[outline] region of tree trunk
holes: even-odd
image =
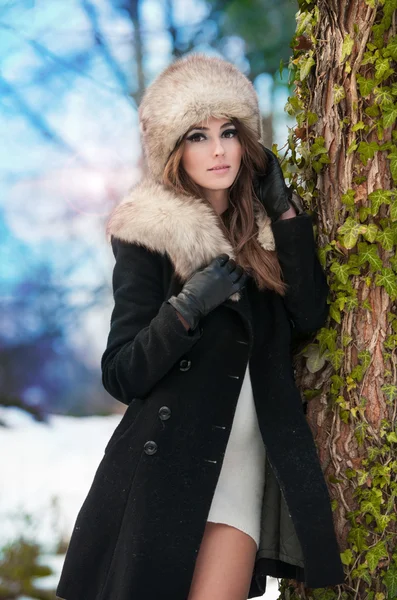
[[[332,501],[336,529],[346,573],[346,584],[335,588],[309,590],[293,581],[282,581],[280,599],[295,600],[299,598],[379,600],[397,598],[397,546],[395,497],[397,493],[397,435],[395,427],[397,387],[396,351],[397,341],[397,319],[395,302],[397,295],[395,246],[397,241],[397,153],[395,123],[397,116],[397,81],[396,77],[397,45],[395,26],[397,0],[298,0],[300,8],[290,67],[296,87],[294,96],[290,97],[285,110],[297,118],[297,127],[289,134],[289,156],[285,170],[310,210],[315,212],[320,257],[327,272],[331,289],[329,321],[297,358],[298,382],[308,402],[307,417],[315,438]]]

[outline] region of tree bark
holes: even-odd
[[[310,2],[300,0],[290,68],[295,74],[296,91],[286,107],[297,119],[297,126],[289,139],[289,166],[293,183],[315,215],[321,258],[329,276],[331,312],[329,322],[297,358],[298,382],[308,401],[307,417],[313,433],[333,503],[335,526],[346,571],[346,585],[311,592],[295,582],[283,582],[280,598],[287,600],[306,598],[378,600],[397,597],[397,546],[395,497],[397,490],[396,432],[395,428],[397,386],[396,365],[396,263],[394,257],[397,238],[396,189],[392,154],[396,151],[394,109],[397,115],[396,94],[395,10],[397,3],[392,0],[349,0],[317,0]],[[373,90],[367,93],[372,84],[362,79],[374,81]]]

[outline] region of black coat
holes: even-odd
[[[183,232],[175,220],[162,239],[160,234],[173,215],[175,202],[160,197],[146,202],[136,197],[119,206],[108,227],[116,260],[113,276],[114,307],[107,347],[102,359],[103,383],[110,394],[129,406],[111,438],[76,522],[57,591],[58,597],[73,600],[186,600],[217,480],[219,476],[246,367],[248,362],[259,425],[267,453],[267,481],[273,481],[273,509],[266,508],[267,525],[263,527],[248,598],[264,594],[267,575],[294,578],[313,588],[342,583],[344,579],[327,488],[312,435],[302,408],[302,401],[295,384],[291,358],[292,336],[309,334],[324,325],[327,315],[327,283],[316,255],[311,218],[306,214],[272,224],[272,231],[262,223],[258,240],[272,232],[288,292],[284,299],[272,291],[259,291],[251,278],[237,300],[229,299],[204,318],[196,332],[187,332],[172,307],[164,301],[180,290],[189,272],[197,268],[196,260],[205,264],[226,247],[219,227],[209,220],[185,217]],[[278,523],[276,513],[282,502],[298,552],[295,557],[268,534],[268,527]],[[210,248],[204,248],[206,234],[214,234],[217,242]],[[168,217],[161,224],[152,203]],[[197,256],[208,249],[208,256]]]

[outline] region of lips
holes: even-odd
[[[231,167],[228,165],[217,165],[217,166],[210,169],[208,169],[212,171],[215,170],[220,170],[225,169]]]

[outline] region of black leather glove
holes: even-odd
[[[207,267],[194,273],[190,279],[186,282],[181,291],[177,296],[172,296],[167,302],[175,308],[187,322],[192,330],[197,327],[199,320],[230,297],[234,293],[241,289],[245,284],[248,276],[241,266],[237,265],[235,261],[226,254],[221,254],[214,259]]]
[[[303,211],[301,206],[297,206],[293,198],[293,191],[292,187],[287,187],[278,158],[273,152],[261,144],[268,160],[268,166],[265,174],[255,173],[253,180],[253,184],[256,195],[265,208],[267,214],[273,222],[275,221],[293,205],[299,215]]]

